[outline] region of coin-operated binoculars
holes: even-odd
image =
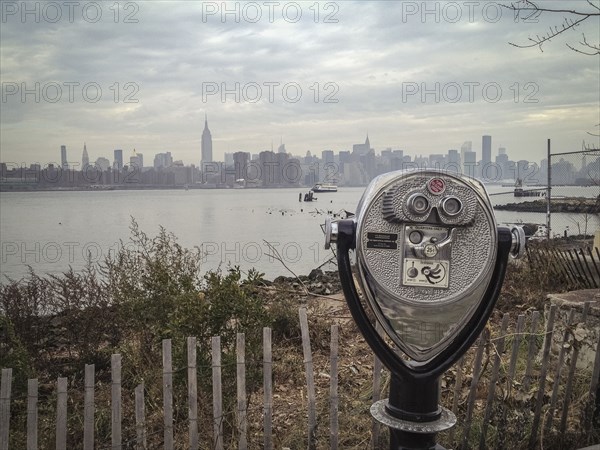
[[[392,374],[389,398],[372,404],[371,411],[374,418],[390,428],[390,450],[419,449],[444,450],[436,441],[436,433],[452,427],[456,421],[455,414],[439,405],[439,377],[464,354],[477,338],[488,320],[500,292],[509,256],[520,257],[525,250],[525,235],[521,228],[497,227],[489,198],[482,183],[475,179],[456,174],[430,170],[392,172],[378,177],[370,183],[359,202],[355,218],[326,222],[326,249],[336,243],[339,274],[346,299],[354,319],[369,345]],[[366,308],[360,298],[354,281],[349,251],[355,248],[357,277],[364,293]],[[373,315],[380,328],[371,322]]]

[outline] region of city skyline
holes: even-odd
[[[286,150],[286,143],[281,142],[277,150],[272,149],[272,143],[270,149],[241,149],[231,152],[225,152],[221,158],[217,159],[213,158],[211,145],[212,141],[212,136],[208,126],[207,119],[205,119],[205,127],[200,142],[199,159],[195,161],[187,161],[177,158],[176,149],[164,150],[156,153],[139,151],[134,147],[131,152],[133,156],[146,153],[154,157],[168,153],[172,160],[181,162],[186,166],[195,166],[200,167],[203,161],[210,162],[214,161],[221,162],[227,162],[227,157],[239,152],[245,152],[253,156],[265,151],[270,151],[276,153],[286,153],[291,156],[304,158],[308,154],[316,155],[326,152],[332,152],[337,155],[341,152],[355,152],[363,156],[372,149],[377,157],[387,150],[392,150],[394,147],[371,147],[368,132],[364,143],[354,144],[349,144],[345,147],[332,149],[322,149],[308,150],[303,153],[292,153]],[[464,162],[465,158],[465,153],[470,152],[478,155],[474,162],[490,163],[494,161],[494,155],[511,154],[510,148],[507,153],[506,146],[499,144],[495,151],[492,145],[492,136],[482,135],[482,147],[473,149],[472,141],[464,141],[461,146],[454,146],[448,145],[446,149],[439,149],[433,150],[428,153],[415,153],[405,148],[395,148],[411,158],[421,158],[454,151],[459,152],[459,159]],[[60,144],[60,160],[51,158],[44,161],[11,161],[0,159],[3,163],[32,165],[39,164],[43,165],[52,164],[69,167],[73,166],[80,169],[86,165],[85,160],[91,165],[99,158],[105,159],[112,152],[113,158],[111,167],[120,169],[124,167],[123,149],[115,149],[97,155],[96,159],[90,157],[87,148],[87,141],[83,141],[83,156],[68,158],[70,145]],[[142,167],[152,167],[147,164]],[[175,159],[170,155],[175,154]],[[544,160],[543,156],[538,161]],[[485,156],[490,155],[488,160]]]
[[[598,147],[597,135],[599,84],[598,60],[569,50],[565,44],[576,44],[584,32],[590,42],[597,42],[599,30],[590,22],[583,22],[577,29],[556,37],[542,48],[518,49],[508,43],[526,43],[529,36],[562,22],[562,15],[542,15],[530,21],[516,20],[513,13],[494,4],[472,2],[443,4],[415,2],[354,2],[300,3],[301,17],[296,21],[277,10],[272,21],[267,10],[255,24],[244,12],[241,2],[230,5],[242,11],[236,15],[207,14],[204,1],[194,5],[186,2],[140,2],[136,14],[121,13],[115,23],[115,11],[102,4],[102,19],[94,23],[79,12],[70,20],[66,9],[57,23],[33,16],[5,15],[0,32],[2,94],[0,130],[0,158],[5,161],[45,161],[49,149],[86,142],[93,156],[120,148],[152,154],[172,150],[187,164],[200,162],[197,153],[205,112],[210,112],[214,159],[241,149],[268,149],[282,137],[290,154],[345,148],[369,133],[376,148],[402,148],[414,155],[457,148],[467,139],[478,144],[481,134],[491,135],[506,148],[534,161],[544,157],[547,139],[551,138],[556,151],[578,151],[584,141]],[[568,2],[575,9],[590,9],[586,1]]]

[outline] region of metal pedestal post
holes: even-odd
[[[372,405],[371,412],[374,418],[390,428],[390,450],[446,450],[436,443],[436,434],[452,427],[456,422],[456,416],[447,409],[439,406],[439,378],[421,378],[408,381],[399,379],[396,375],[392,375],[389,399],[382,400]]]

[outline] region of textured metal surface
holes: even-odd
[[[415,171],[387,174],[374,180],[365,192],[357,211],[357,260],[361,284],[369,304],[386,332],[398,347],[414,360],[420,362],[429,360],[447,346],[458,333],[462,325],[470,319],[490,281],[497,250],[497,230],[492,208],[484,188],[480,183],[467,177],[433,171]],[[441,282],[432,279],[430,286],[415,282],[406,282],[408,265],[414,262],[415,257],[431,263],[432,268],[442,268],[448,279]],[[432,211],[424,218],[406,209],[406,199],[417,192],[428,198]],[[414,244],[408,238],[408,233],[416,228],[435,241],[436,251],[424,251],[424,243]],[[444,215],[440,206],[449,195],[460,199],[464,209],[455,216]],[[369,241],[369,233],[397,235],[397,245],[375,245]],[[428,190],[427,185],[434,177],[442,179],[446,184],[444,192],[436,195]],[[422,281],[423,277],[419,276],[414,279]],[[426,268],[424,263],[418,268]]]
[[[434,421],[428,422],[413,422],[396,418],[389,414],[385,408],[386,404],[388,403],[388,399],[383,399],[373,404],[370,409],[371,415],[379,422],[391,428],[414,433],[437,433],[451,428],[456,424],[457,419],[453,412],[443,407],[440,418]]]

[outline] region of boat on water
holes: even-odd
[[[311,191],[316,192],[337,192],[338,188],[337,189],[337,185],[332,184],[328,184],[318,183],[320,184],[315,184],[311,189]]]
[[[539,197],[545,194],[542,189],[523,190],[523,184],[522,179],[518,178],[515,183],[514,188],[514,197]]]

